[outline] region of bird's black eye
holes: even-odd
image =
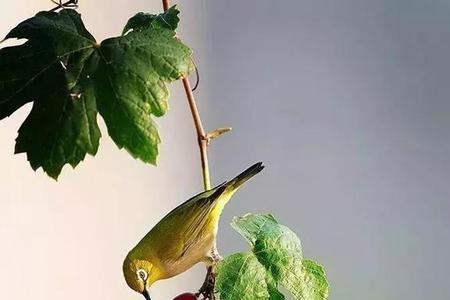
[[[147,280],[148,275],[146,271],[142,269],[138,270],[137,273],[138,277],[144,281]]]

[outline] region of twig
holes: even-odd
[[[167,11],[170,7],[170,0],[162,0],[163,6],[164,11]]]
[[[233,129],[230,127],[226,127],[222,128],[219,128],[211,132],[206,135],[208,144],[214,139],[226,133],[231,131]]]
[[[182,79],[182,81],[187,98],[194,122],[197,134],[198,142],[200,148],[201,162],[202,168],[204,189],[207,190],[211,189],[211,185],[209,169],[208,157],[207,153],[208,143],[208,139],[203,127],[202,121],[200,116],[192,90],[190,83],[187,77]]]
[[[69,0],[63,3],[62,2],[62,1],[57,2],[53,0],[50,0],[54,3],[58,5],[58,6],[50,10],[52,12],[62,8],[77,8],[78,6],[78,0]]]
[[[191,85],[188,78],[186,77],[182,79],[183,85],[191,112],[194,122],[197,135],[198,143],[200,150],[201,163],[204,189],[209,191],[211,188],[211,184],[209,168],[208,157],[208,147],[211,140],[231,130],[231,128],[220,128],[213,131],[207,134],[204,129],[203,125],[197,106]],[[168,10],[170,6],[170,0],[162,0],[164,11]]]

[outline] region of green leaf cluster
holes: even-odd
[[[192,69],[191,50],[177,39],[175,32],[179,21],[177,8],[173,7],[163,14],[155,15],[140,13],[129,20],[122,36],[107,39],[99,44],[87,30],[77,12],[67,8],[59,12],[41,12],[20,24],[7,35],[6,39],[26,39],[25,44],[0,49],[0,120],[8,116],[28,102],[33,102],[32,110],[20,128],[15,147],[15,153],[26,153],[33,170],[42,167],[47,174],[56,179],[66,163],[76,167],[88,154],[96,155],[101,135],[97,122],[98,112],[104,120],[109,134],[119,148],[124,148],[134,157],[151,164],[156,164],[160,139],[157,127],[151,116],[160,117],[167,112],[169,95],[167,84],[187,75]]]
[[[288,290],[295,299],[302,300],[320,300],[328,298],[328,284],[323,267],[313,261],[303,259],[301,242],[294,232],[287,227],[278,223],[272,215],[250,214],[233,219],[232,225],[252,246],[251,251],[235,254],[228,257],[219,264],[217,270],[216,288],[221,300],[273,300],[286,299],[279,289],[281,286]]]

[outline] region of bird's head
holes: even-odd
[[[149,293],[149,289],[152,284],[159,279],[157,270],[150,261],[143,260],[139,259],[135,259],[128,255],[125,260],[123,266],[123,271],[125,279],[129,287],[135,291],[143,295],[146,300],[151,300]]]

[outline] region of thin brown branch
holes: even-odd
[[[225,133],[231,131],[231,128],[220,128],[213,131],[207,134],[205,132],[201,118],[189,79],[186,77],[182,79],[183,85],[186,95],[191,113],[194,121],[200,153],[203,180],[204,190],[211,190],[211,184],[209,168],[208,157],[208,147],[211,140],[216,138]],[[162,0],[164,11],[168,10],[170,6],[170,0]]]
[[[193,92],[188,78],[186,77],[182,79],[183,85],[186,95],[191,113],[194,121],[200,152],[201,163],[204,189],[207,190],[211,189],[211,184],[209,168],[208,157],[208,148],[209,140],[205,132],[203,125],[197,106]],[[170,6],[170,0],[162,0],[164,11],[168,10]]]
[[[162,0],[163,6],[164,11],[168,10],[170,6],[170,0]]]
[[[211,189],[210,175],[209,170],[208,156],[207,152],[208,144],[208,139],[205,133],[200,115],[198,110],[193,92],[188,78],[183,78],[182,81],[194,122],[197,134],[198,142],[200,148],[200,152],[202,169],[204,189],[207,190]]]

